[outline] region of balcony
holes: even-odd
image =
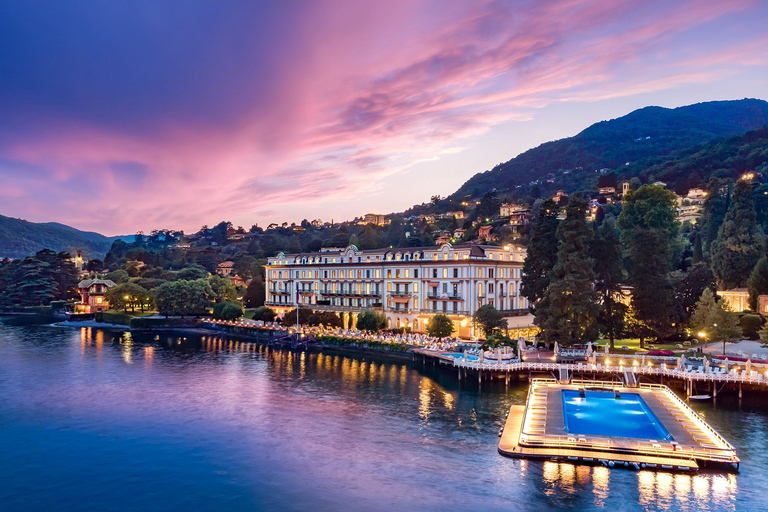
[[[524,316],[530,313],[530,311],[526,308],[522,308],[524,309],[503,309],[498,311],[503,315],[508,316]]]
[[[293,307],[293,304],[289,303],[284,303],[273,301],[265,301],[265,306],[289,307]]]
[[[438,300],[463,300],[461,294],[456,294],[451,293],[447,294],[431,294],[427,295],[427,299]]]
[[[424,308],[420,309],[421,314],[422,313],[436,314],[455,315],[465,316],[469,315],[469,312],[465,310],[446,310],[431,308]]]
[[[287,290],[280,289],[276,289],[272,290],[272,289],[268,291],[272,294],[279,295],[290,295],[290,292]]]
[[[412,295],[410,291],[406,290],[405,291],[401,290],[393,290],[395,291],[390,291],[388,292],[390,296],[395,297],[409,297]]]

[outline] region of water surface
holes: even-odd
[[[696,475],[642,472],[508,459],[497,454],[498,433],[509,405],[525,403],[525,386],[478,391],[476,384],[459,383],[451,376],[411,363],[366,357],[273,350],[229,338],[195,335],[142,336],[87,328],[15,327],[0,324],[0,509],[4,511],[39,510],[174,510],[219,511],[452,510],[662,510],[703,511],[764,510],[768,501],[767,414],[719,405],[696,406],[739,450],[743,466],[740,475],[702,472]]]

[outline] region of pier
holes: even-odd
[[[621,384],[601,381],[586,381],[573,384],[562,384],[553,379],[536,378],[532,381],[525,406],[511,406],[497,450],[503,455],[518,458],[553,459],[638,469],[656,469],[680,471],[696,471],[701,467],[713,467],[737,472],[740,462],[735,449],[700,416],[666,386],[654,384],[641,384],[630,389]],[[593,423],[569,429],[568,417],[565,411],[566,392],[577,393],[576,404],[602,400],[611,410],[592,411],[572,417],[572,421],[591,414]],[[629,403],[639,406],[639,411],[631,411],[634,417],[644,411],[648,430],[644,433],[622,432],[616,416],[623,406],[619,400],[625,394],[637,401]],[[615,423],[609,428],[604,427],[607,420]]]

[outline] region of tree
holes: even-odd
[[[243,311],[242,306],[238,303],[230,301],[223,301],[214,306],[212,314],[213,318],[223,320],[233,320],[243,316]]]
[[[309,325],[310,318],[313,314],[312,310],[308,308],[298,308],[298,321],[299,325]],[[289,325],[295,325],[297,318],[297,309],[295,308],[285,313],[282,319],[282,323]]]
[[[768,257],[764,255],[760,259],[755,266],[752,271],[747,282],[747,287],[749,291],[749,302],[750,308],[754,311],[758,312],[758,296],[764,294],[768,294]]]
[[[707,288],[703,293],[691,317],[690,323],[695,332],[702,333],[703,337],[712,341],[723,341],[723,353],[725,353],[725,343],[739,340],[742,336],[742,330],[739,324],[739,320],[737,315],[724,309],[722,301],[716,302],[713,292]]]
[[[276,314],[274,310],[268,307],[264,306],[260,306],[255,309],[253,316],[253,319],[268,322],[274,321]]]
[[[601,306],[598,317],[598,323],[600,330],[608,336],[611,348],[614,348],[614,339],[623,332],[626,312],[626,306],[621,300],[624,271],[621,264],[622,256],[621,246],[618,233],[615,227],[615,221],[613,217],[608,217],[602,224],[593,243],[591,253],[594,263],[594,271],[595,275],[594,288],[599,297]]]
[[[760,330],[762,323],[762,319],[759,315],[747,314],[740,317],[738,321],[743,333],[744,337],[753,340],[758,339],[758,331]]]
[[[372,332],[377,332],[387,327],[387,321],[386,317],[383,313],[378,311],[367,310],[360,313],[357,318],[356,327],[359,330],[371,331]]]
[[[676,318],[679,325],[687,324],[701,296],[705,289],[709,289],[714,292],[716,289],[715,279],[714,275],[708,266],[705,263],[701,262],[692,266],[687,272],[677,271],[673,272],[670,276],[672,285],[674,289],[674,303],[677,311]]]
[[[704,239],[704,249],[709,252],[713,243],[716,238],[730,204],[731,191],[733,184],[732,180],[717,178],[710,178],[707,187],[707,197],[704,204],[702,215],[702,224],[701,229]]]
[[[506,321],[501,313],[491,304],[485,304],[476,311],[473,316],[473,322],[482,332],[486,337],[492,334],[496,331],[506,327]]]
[[[427,333],[431,336],[439,338],[442,338],[450,336],[456,331],[455,326],[448,316],[441,314],[436,314],[429,322],[427,326]]]
[[[558,243],[557,261],[553,269],[550,283],[540,304],[537,308],[535,321],[542,329],[543,338],[549,342],[559,342],[567,345],[592,339],[597,336],[598,296],[592,286],[596,276],[593,269],[593,261],[590,255],[594,232],[587,224],[585,216],[588,204],[582,193],[575,193],[570,199],[566,209],[566,218],[560,224],[557,231]]]
[[[176,274],[176,280],[192,280],[204,278],[208,277],[209,273],[204,267],[198,264],[194,264],[180,270]]]
[[[253,278],[247,287],[243,299],[246,307],[251,308],[257,308],[264,305],[266,298],[266,291],[265,284],[261,277],[258,276]]]
[[[144,288],[135,283],[130,282],[128,283],[119,284],[108,289],[105,296],[112,309],[123,309],[126,311],[129,306],[133,313],[137,306],[143,311],[146,307],[150,305],[151,301],[149,292]]]
[[[119,269],[106,274],[105,279],[111,280],[117,284],[127,283],[130,278],[129,274],[125,270]]]
[[[718,231],[717,237],[711,247],[712,267],[719,283],[723,288],[728,289],[745,286],[750,275],[757,262],[764,253],[765,248],[762,230],[757,221],[752,195],[751,184],[745,180],[739,180],[736,185],[731,204],[728,209],[723,222]]]
[[[213,302],[234,301],[237,297],[237,291],[235,287],[229,279],[219,276],[211,276],[208,280],[210,286],[213,292]]]
[[[549,285],[550,274],[555,264],[558,245],[557,233],[558,223],[557,216],[560,208],[549,198],[541,203],[537,213],[537,219],[531,231],[531,237],[523,267],[523,273],[521,281],[521,294],[528,299],[530,311],[535,314],[537,305]]]
[[[704,259],[701,232],[696,232],[694,240],[693,255],[693,262],[694,264],[702,262]]]
[[[166,316],[177,315],[184,317],[190,315],[199,315],[204,313],[210,305],[213,292],[207,280],[203,279],[191,280],[180,280],[168,282],[154,289],[154,300],[159,313]]]
[[[675,208],[676,196],[670,191],[656,185],[644,185],[635,191],[629,192],[625,197],[617,225],[621,231],[621,239],[628,261],[628,281],[632,288],[631,304],[633,308],[635,319],[643,325],[653,330],[657,338],[661,338],[669,332],[673,319],[673,290],[669,277],[676,251],[678,226]]]

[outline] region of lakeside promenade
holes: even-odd
[[[536,376],[553,375],[561,381],[606,379],[632,385],[640,380],[681,385],[688,397],[704,390],[716,398],[719,393],[734,391],[741,398],[743,390],[768,391],[768,363],[745,361],[734,362],[727,359],[687,359],[682,356],[659,356],[612,354],[593,354],[589,362],[559,362],[553,352],[524,353],[521,360],[517,357],[490,360],[471,355],[480,351],[479,346],[457,339],[439,339],[417,334],[389,335],[365,333],[358,331],[309,327],[297,329],[251,321],[227,321],[207,320],[201,323],[202,327],[233,335],[267,333],[267,339],[303,341],[292,344],[306,346],[323,336],[341,336],[359,341],[359,346],[363,348],[367,342],[388,343],[407,346],[413,360],[455,373],[460,381],[476,379],[479,385],[496,380],[529,380]],[[502,355],[494,351],[483,353]]]

